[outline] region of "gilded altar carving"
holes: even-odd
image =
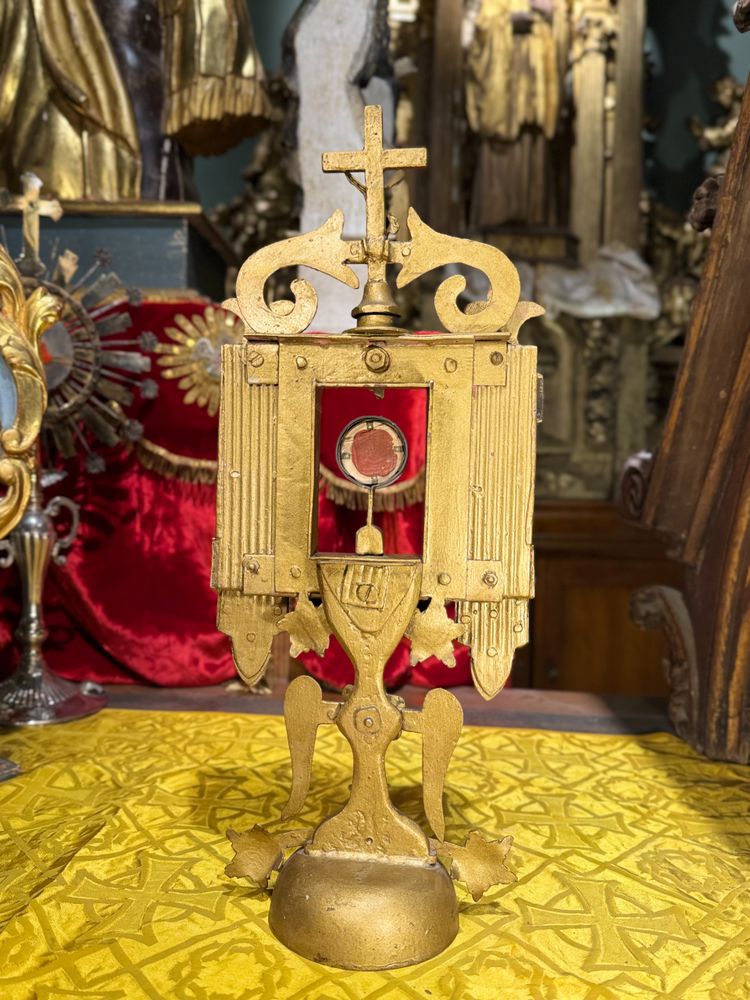
[[[712,152],[717,154],[711,165],[711,174],[716,175],[725,172],[731,146],[738,123],[744,89],[744,85],[728,73],[713,82],[710,97],[722,110],[714,123],[705,123],[695,116],[691,116],[689,120],[690,129],[701,150],[705,152]]]
[[[270,125],[258,137],[249,165],[243,172],[244,185],[242,193],[225,204],[219,204],[211,214],[212,221],[226,233],[239,261],[244,261],[262,247],[290,237],[299,231],[302,191],[295,178],[296,168],[292,158],[296,152],[290,137],[295,132],[290,123],[298,112],[299,98],[282,74],[268,77],[266,88],[269,105]],[[233,287],[236,280],[236,269],[230,269],[227,279],[227,288]],[[280,287],[272,290],[272,298],[281,298]],[[278,283],[284,276],[277,275]]]
[[[645,3],[641,0],[627,4],[598,0],[483,0],[475,17],[469,17],[471,39],[467,54],[466,113],[469,126],[478,138],[470,214],[471,227],[499,238],[505,233],[533,239],[536,256],[568,256],[572,250],[559,236],[567,231],[577,240],[578,258],[584,265],[593,259],[599,247],[619,240],[631,248],[638,245],[637,205],[640,191],[642,54]]]
[[[11,380],[4,379],[4,391],[14,396],[14,419],[0,431],[0,480],[7,490],[0,502],[0,537],[7,535],[19,522],[29,501],[32,473],[35,467],[36,444],[47,403],[47,390],[40,350],[40,339],[45,330],[57,320],[61,311],[61,303],[42,287],[37,287],[27,296],[20,274],[4,247],[0,246],[0,355]]]

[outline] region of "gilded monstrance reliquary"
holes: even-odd
[[[307,675],[294,679],[287,689],[284,710],[292,764],[292,791],[279,823],[229,835],[237,853],[227,872],[266,887],[276,871],[269,918],[272,930],[289,948],[313,960],[352,969],[380,969],[416,963],[437,954],[451,942],[458,929],[457,901],[451,877],[465,884],[476,901],[490,886],[515,880],[505,863],[512,839],[488,840],[477,831],[463,831],[461,846],[445,841],[444,780],[462,725],[462,706],[447,689],[429,691],[420,712],[383,688],[384,665],[403,635],[410,637],[414,662],[433,654],[453,665],[453,639],[470,646],[474,681],[484,698],[494,697],[507,679],[515,649],[528,640],[528,602],[533,593],[532,525],[535,442],[539,395],[535,348],[517,343],[520,324],[543,310],[519,299],[520,283],[515,267],[499,249],[436,233],[410,209],[405,240],[385,211],[386,171],[427,165],[425,149],[383,149],[381,108],[366,107],[363,150],[324,154],[323,171],[345,173],[367,198],[366,237],[342,240],[343,214],[337,211],[319,229],[261,249],[247,260],[237,276],[237,297],[227,304],[246,324],[245,343],[223,347],[217,519],[212,585],[219,591],[218,627],[231,637],[237,670],[250,685],[264,675],[274,634],[287,630],[294,650],[324,651],[334,633],[354,665],[355,681],[340,701],[326,701],[317,682]],[[337,449],[341,473],[369,493],[369,504],[352,553],[319,551],[317,544],[319,405],[323,387],[426,390],[428,397],[424,530],[421,555],[384,554],[383,535],[373,523],[373,493],[399,476],[408,443],[401,427],[365,412],[343,430]],[[309,831],[282,827],[304,807],[318,725],[336,725],[351,746],[353,765],[350,798],[337,813]],[[282,266],[305,265],[357,288],[359,280],[351,264],[367,265],[367,277],[354,328],[335,335],[305,334],[315,317],[317,298],[308,281],[292,282],[293,301],[265,302],[267,279]],[[465,278],[454,274],[437,287],[435,307],[446,333],[412,335],[398,326],[398,311],[385,275],[393,264],[399,289],[431,270],[458,263],[483,270],[491,288],[486,301],[458,308]],[[405,731],[423,736],[423,810],[434,837],[394,807],[389,795],[385,765],[387,747]]]

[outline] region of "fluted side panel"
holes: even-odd
[[[484,698],[491,698],[502,688],[510,672],[515,648],[528,642],[528,599],[533,596],[533,550],[531,545],[536,431],[536,348],[509,345],[507,356],[507,376],[505,384],[477,385],[473,397],[468,548],[469,561],[482,562],[482,582],[486,581],[488,600],[465,600],[458,603],[458,618],[465,628],[464,640],[471,646],[473,679]]]
[[[217,489],[217,533],[214,545],[213,587],[223,590],[241,590],[243,586],[243,556],[272,553],[274,526],[273,501],[277,412],[277,385],[248,384],[242,346],[227,345],[222,350],[222,391],[220,420]]]
[[[469,558],[475,560],[498,560],[502,570],[501,586],[505,595],[532,597],[531,536],[535,455],[536,351],[527,347],[511,347],[508,352],[508,376],[506,386],[477,386],[473,403],[470,509],[469,526]]]

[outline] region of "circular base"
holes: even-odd
[[[45,671],[42,677],[28,678],[16,674],[0,685],[0,727],[14,727],[39,726],[70,721],[94,714],[105,707],[108,700],[103,688],[94,682],[73,683]]]
[[[456,896],[449,876],[441,864],[412,864],[389,860],[356,860],[338,855],[315,855],[301,849],[291,856],[280,873],[272,894],[269,921],[273,933],[283,944],[304,957],[327,965],[360,971],[390,969],[422,962],[440,953],[452,942],[458,930],[458,912]]]

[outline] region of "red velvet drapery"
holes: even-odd
[[[85,474],[82,461],[67,462],[68,477],[47,494],[66,493],[81,505],[80,533],[64,567],[50,566],[44,600],[49,635],[44,653],[52,669],[69,678],[116,682],[150,681],[162,685],[197,685],[215,683],[233,677],[234,671],[228,640],[215,627],[216,596],[209,587],[210,544],[215,518],[215,486],[185,482],[146,470],[128,448],[99,449],[106,460],[106,470],[96,475]],[[162,378],[155,364],[152,374],[159,384],[159,397],[135,404],[130,413],[144,424],[146,436],[166,448],[198,458],[216,457],[216,418],[208,418],[205,409],[184,403],[184,391],[174,382]],[[164,331],[178,312],[190,316],[206,309],[202,302],[147,301],[131,309],[133,321],[128,337],[150,330],[166,342]],[[13,567],[3,573],[0,637],[4,669],[11,665],[10,632],[18,619],[18,573]]]
[[[217,683],[235,675],[228,640],[215,628],[216,596],[209,587],[211,541],[215,525],[215,487],[211,484],[188,482],[145,469],[134,453],[124,446],[104,451],[106,470],[96,476],[84,473],[82,460],[68,463],[68,477],[53,490],[72,496],[81,506],[81,528],[65,567],[50,566],[45,597],[45,610],[50,635],[44,651],[51,668],[66,677],[104,682],[151,682],[172,687]],[[322,404],[321,461],[336,473],[335,444],[342,427],[352,418],[367,413],[392,418],[405,432],[411,448],[403,479],[413,478],[425,462],[426,392],[390,392],[380,401],[368,389],[332,390]],[[199,460],[216,458],[217,417],[209,417],[205,409],[185,402],[185,393],[176,380],[162,379],[156,366],[153,375],[159,383],[159,397],[138,403],[131,414],[144,423],[146,437],[164,449]],[[458,666],[450,670],[433,658],[411,670],[407,640],[400,644],[387,667],[386,680],[390,686],[409,681],[429,686],[469,683],[468,650],[456,645]],[[336,504],[320,492],[319,548],[329,551],[353,550],[354,533],[365,515]],[[384,532],[387,551],[415,552],[421,549],[422,505],[417,503],[402,510],[375,515]],[[131,309],[134,324],[128,336],[151,330],[162,341],[177,312],[189,317],[206,309],[205,302],[147,301]],[[0,667],[7,674],[14,658],[11,635],[19,614],[17,570],[4,571],[0,588]],[[339,688],[352,680],[352,668],[334,638],[324,658],[306,653],[304,663],[315,676]]]

